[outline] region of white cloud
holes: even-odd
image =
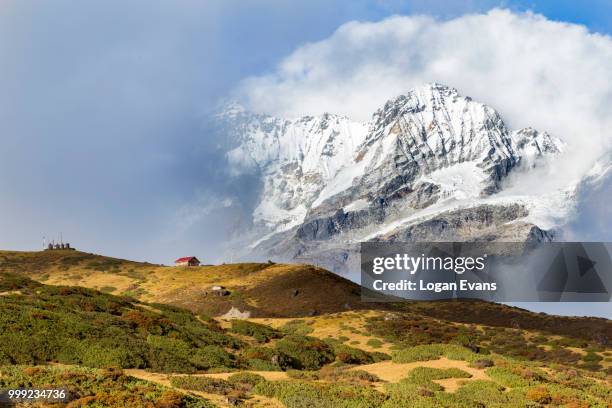
[[[611,147],[612,135],[612,38],[590,32],[582,26],[551,21],[539,15],[496,9],[485,14],[467,15],[446,22],[423,16],[392,17],[379,22],[351,22],[343,25],[330,37],[319,42],[303,45],[282,61],[272,73],[244,80],[236,93],[252,110],[284,116],[294,116],[327,112],[344,114],[355,119],[365,120],[388,99],[426,82],[439,82],[455,87],[462,93],[496,108],[512,128],[531,126],[547,131],[567,141],[569,154],[564,159],[574,161],[573,165],[559,167],[564,179],[582,174],[600,154]]]

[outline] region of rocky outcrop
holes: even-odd
[[[481,205],[476,207],[452,211],[440,214],[424,221],[416,223],[391,234],[378,237],[377,240],[394,241],[459,241],[496,240],[502,232],[504,225],[511,221],[524,217],[528,214],[523,205],[514,204],[509,206],[489,205]]]

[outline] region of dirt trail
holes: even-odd
[[[179,390],[188,394],[196,395],[204,398],[221,407],[229,407],[227,400],[224,396],[221,395],[189,390],[173,387],[170,382],[171,375],[150,372],[140,369],[123,369],[124,373],[133,377],[151,382],[171,388]]]
[[[225,397],[221,395],[183,389],[171,386],[170,378],[174,375],[184,375],[182,374],[166,374],[149,372],[141,369],[124,369],[124,373],[133,377],[148,381],[171,388],[175,388],[187,393],[189,393],[203,397],[222,407],[227,407],[231,406]],[[284,407],[278,400],[262,396],[256,396],[249,399],[249,406],[261,408],[280,408]],[[289,378],[285,372],[255,371],[247,371],[250,373],[258,374],[270,381],[274,381],[285,380]],[[226,372],[224,373],[200,374],[195,374],[189,375],[196,377],[205,377],[221,379],[226,379],[237,372]]]
[[[410,371],[418,367],[427,367],[443,369],[450,368],[457,368],[467,372],[473,376],[467,379],[459,379],[455,378],[440,380],[435,380],[435,382],[443,386],[446,391],[453,392],[465,381],[478,380],[490,380],[490,378],[483,369],[477,369],[469,366],[468,362],[457,360],[451,360],[443,357],[437,360],[423,361],[402,364],[389,361],[385,361],[373,364],[356,366],[351,370],[363,370],[377,376],[381,379],[388,382],[398,382],[407,376]]]
[[[242,371],[239,373],[251,373],[255,374],[260,375],[269,381],[278,381],[285,380],[289,379],[289,378],[286,372],[278,371]],[[225,379],[238,372],[226,372],[222,373],[198,374],[192,376],[197,376],[213,378],[221,379]]]
[[[248,400],[249,407],[264,408],[285,408],[285,406],[279,401],[273,398],[266,397],[258,395]]]
[[[19,290],[14,290],[12,291],[0,292],[0,296],[20,295],[23,293]]]
[[[124,369],[125,373],[134,377],[151,381],[164,385],[170,386],[170,379],[172,376],[187,375],[194,377],[204,377],[222,379],[228,379],[231,375],[239,373],[250,373],[259,375],[270,381],[276,381],[287,380],[289,378],[286,372],[278,371],[249,371],[213,373],[191,374],[173,374],[155,373],[140,369]]]

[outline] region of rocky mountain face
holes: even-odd
[[[314,262],[344,273],[353,270],[358,243],[365,240],[434,241],[463,240],[545,241],[553,239],[546,225],[537,225],[544,212],[563,202],[559,198],[539,200],[522,196],[512,197],[502,195],[508,175],[528,171],[561,152],[565,146],[558,138],[531,128],[511,130],[493,108],[461,95],[454,89],[438,84],[428,84],[389,101],[373,114],[370,121],[358,122],[332,114],[286,119],[250,113],[237,106],[231,106],[218,116],[236,145],[226,155],[235,172],[256,172],[261,176],[262,190],[259,203],[253,213],[253,223],[256,234],[248,249],[249,255],[296,261]]]

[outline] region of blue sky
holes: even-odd
[[[350,21],[377,21],[393,15],[429,14],[444,19],[501,7],[517,11],[532,10],[554,20],[585,24],[590,30],[606,34],[612,33],[612,2],[608,1],[402,1],[296,1],[182,0],[174,2],[144,0],[64,1],[5,0],[0,8],[0,173],[0,249],[39,249],[43,235],[54,238],[60,233],[82,250],[167,264],[177,255],[194,254],[213,260],[225,236],[223,230],[241,214],[229,208],[181,228],[175,215],[204,195],[217,194],[248,188],[248,180],[229,181],[219,169],[219,140],[212,138],[203,118],[244,78],[272,72],[280,60],[302,45],[328,38],[339,26]]]

